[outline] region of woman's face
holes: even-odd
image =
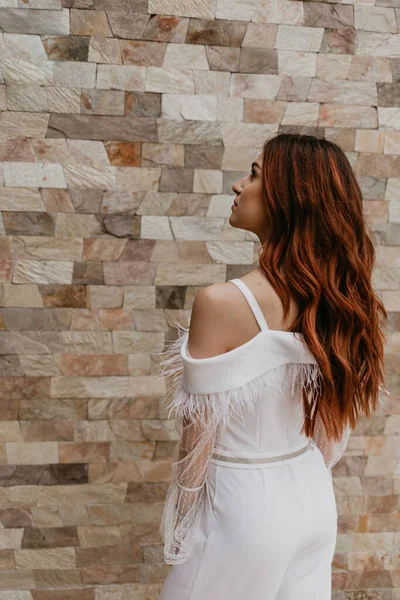
[[[249,174],[244,177],[233,184],[232,189],[238,195],[235,199],[237,206],[233,205],[231,209],[231,214],[229,218],[229,223],[234,227],[250,231],[254,233],[259,237],[261,242],[265,241],[266,231],[266,219],[265,202],[263,194],[262,169],[262,163],[263,157],[262,152],[254,161],[249,170]]]

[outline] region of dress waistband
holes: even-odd
[[[304,444],[293,446],[290,451],[284,450],[275,452],[263,453],[249,454],[245,456],[240,456],[232,452],[221,449],[214,450],[211,456],[211,462],[229,467],[244,468],[263,468],[277,466],[280,464],[285,464],[290,461],[303,454],[314,447],[313,441],[309,440]]]

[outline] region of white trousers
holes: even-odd
[[[331,567],[337,538],[337,510],[331,475],[318,448],[313,447],[306,452],[280,463],[269,463],[265,465],[233,465],[212,460],[209,466],[207,485],[209,493],[198,522],[192,554],[186,562],[171,566],[158,600],[331,600]]]

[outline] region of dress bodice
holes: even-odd
[[[220,428],[215,443],[215,447],[239,453],[267,452],[289,448],[307,440],[305,435],[300,433],[304,418],[301,391],[297,386],[289,386],[290,374],[298,376],[300,370],[310,370],[306,365],[316,365],[317,362],[305,343],[302,334],[276,330],[270,330],[262,312],[251,291],[241,279],[234,279],[230,281],[238,286],[244,295],[260,327],[259,333],[244,344],[222,354],[207,358],[198,359],[191,357],[188,348],[188,335],[184,336],[181,347],[181,357],[185,366],[183,373],[183,385],[190,393],[207,393],[228,392],[237,389],[242,389],[243,393],[254,399],[241,410],[240,418],[231,418],[225,426]]]

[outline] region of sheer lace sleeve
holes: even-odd
[[[160,526],[160,531],[164,544],[164,558],[168,565],[186,561],[190,554],[193,541],[194,524],[200,513],[200,509],[207,494],[207,471],[210,457],[213,450],[215,438],[212,424],[203,424],[195,420],[188,420],[178,417],[176,421],[180,439],[174,450],[174,461],[172,467],[172,481],[168,490]]]
[[[319,412],[316,418],[313,440],[323,456],[327,469],[332,469],[339,461],[342,457],[347,447],[349,438],[352,431],[351,427],[347,423],[344,429],[341,438],[337,441],[327,438],[324,424]],[[385,388],[380,387],[380,389],[390,396],[390,392]],[[379,399],[380,404],[383,405],[381,400]]]
[[[327,438],[324,424],[318,412],[316,420],[313,438],[314,442],[319,449],[324,459],[327,469],[331,469],[341,458],[345,452],[352,429],[347,424],[345,427],[340,440],[338,441]]]
[[[190,394],[184,389],[182,380],[183,366],[180,352],[183,340],[189,331],[178,324],[179,338],[168,345],[166,350],[160,354],[161,358],[159,365],[161,376],[172,379],[172,384],[167,390],[167,397],[172,391],[172,399],[168,416],[175,410],[175,424],[179,439],[173,451],[172,478],[165,501],[160,527],[160,534],[164,544],[164,559],[167,564],[175,564],[183,562],[189,558],[193,541],[194,523],[200,515],[200,509],[207,495],[207,473],[209,462],[214,446],[217,427],[208,395]]]

